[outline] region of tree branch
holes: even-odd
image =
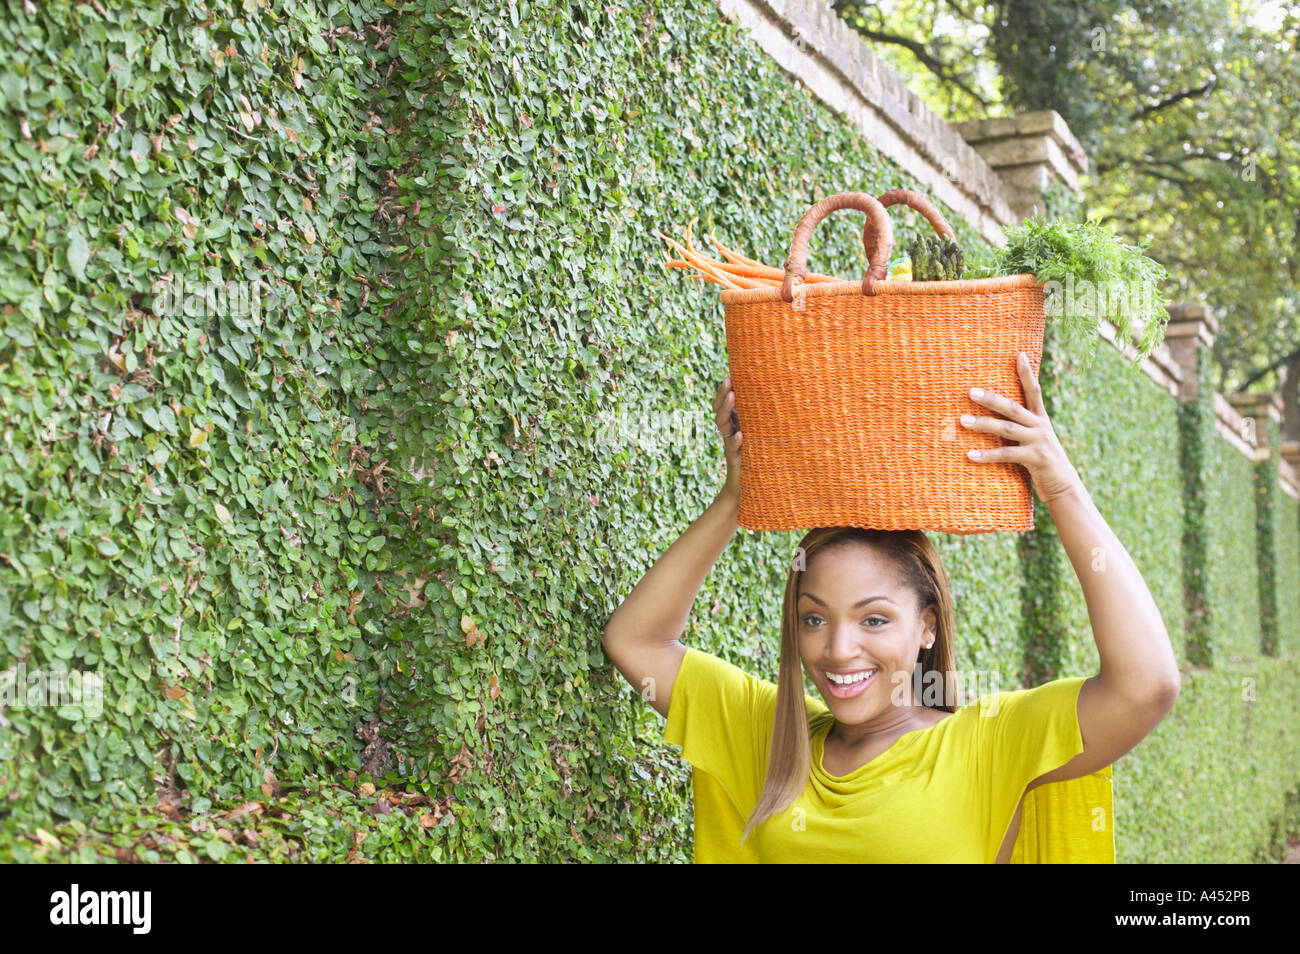
[[[1237,393],[1244,393],[1253,383],[1274,371],[1280,366],[1300,357],[1300,347],[1288,354],[1278,358],[1270,364],[1254,373],[1245,379],[1239,387]]]
[[[1201,184],[1198,180],[1191,178],[1181,178],[1155,171],[1154,167],[1162,165],[1173,165],[1169,163],[1138,158],[1133,160],[1133,164],[1144,167],[1143,174],[1175,184],[1184,189],[1188,189]]]
[[[952,72],[950,66],[935,56],[920,41],[900,35],[886,32],[868,26],[860,8],[855,2],[835,7],[847,24],[866,39],[900,46],[912,53],[922,65],[940,79],[955,86],[984,108],[988,109],[989,103],[961,78]]]
[[[1144,107],[1133,112],[1128,117],[1130,121],[1135,121],[1158,111],[1169,107],[1189,98],[1207,95],[1216,88],[1217,76],[1212,73],[1208,82],[1197,88],[1186,90],[1169,97],[1161,102]]]

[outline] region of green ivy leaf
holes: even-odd
[[[67,252],[68,263],[74,277],[81,281],[85,281],[85,270],[89,257],[89,250],[85,236],[79,226],[74,226],[69,232],[69,244]]]

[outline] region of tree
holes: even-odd
[[[1044,5],[1027,0],[963,3],[954,0],[851,0],[834,6],[941,116],[953,121],[1051,108],[1060,113],[1090,155],[1091,169],[1083,184],[1085,210],[1132,242],[1147,242],[1150,254],[1170,268],[1172,297],[1203,300],[1216,310],[1222,327],[1214,351],[1220,390],[1276,389],[1300,334],[1296,245],[1300,239],[1300,69],[1295,55],[1300,29],[1300,5],[1210,0],[1072,0]]]

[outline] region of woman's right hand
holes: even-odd
[[[723,439],[727,469],[726,480],[721,494],[733,498],[738,504],[740,496],[740,450],[743,438],[735,408],[735,396],[729,375],[719,387],[714,399],[714,407],[716,424]]]

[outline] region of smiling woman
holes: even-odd
[[[781,676],[774,686],[708,654],[688,649],[674,685],[664,740],[679,745],[695,769],[697,860],[784,862],[1114,862],[1110,767],[1031,797],[1033,826],[1018,840],[1021,798],[1041,776],[1064,765],[1083,750],[1075,707],[1083,679],[1058,680],[1032,690],[992,693],[958,709],[953,689],[953,614],[942,564],[923,532],[839,528],[812,531],[799,545],[807,569],[791,571],[784,603]],[[941,705],[923,707],[912,695],[914,669],[924,676],[939,672],[946,690]],[[801,671],[807,673],[825,701],[804,695]],[[747,818],[738,809],[753,804]]]
[[[605,652],[628,681],[667,719],[664,735],[693,766],[696,862],[1115,862],[1111,766],[1167,716],[1178,694],[1178,671],[1163,623],[1138,569],[1095,508],[1050,428],[1036,382],[1022,354],[1019,366],[1031,404],[1028,409],[990,391],[973,391],[971,398],[1009,418],[976,418],[963,426],[1017,440],[981,456],[1023,464],[1048,508],[1083,588],[1101,664],[1097,676],[1057,679],[1034,688],[988,693],[959,708],[954,690],[954,611],[941,557],[921,530],[812,529],[802,540],[788,577],[783,604],[778,682],[774,685],[679,641],[699,587],[737,529],[741,430],[728,380],[720,387],[713,406],[727,454],[728,479],[711,506],[666,552],[617,609],[604,629]],[[942,685],[941,699],[916,699],[913,685]],[[1107,558],[1105,574],[1090,570],[1099,551]],[[819,690],[820,700],[804,694],[804,675]]]

